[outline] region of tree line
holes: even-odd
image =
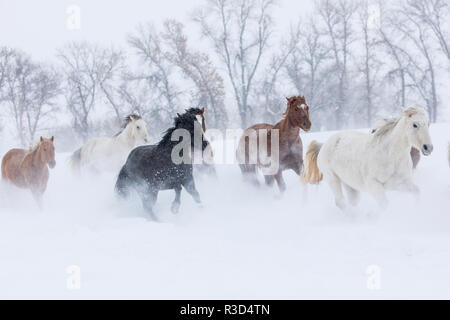
[[[198,25],[201,34],[187,36],[183,23],[168,19],[162,26],[156,27],[150,23],[139,25],[127,38],[127,48],[104,47],[94,43],[82,42],[69,43],[57,50],[55,62],[51,64],[40,63],[18,48],[0,47],[0,101],[2,122],[13,126],[23,146],[31,143],[39,132],[54,126],[61,114],[69,117],[75,134],[81,140],[86,140],[97,130],[91,118],[101,104],[118,121],[131,112],[139,113],[158,133],[168,126],[174,114],[188,107],[206,107],[208,127],[225,128],[235,122],[243,128],[257,121],[277,122],[285,110],[285,96],[304,95],[309,104],[315,129],[340,129],[353,126],[370,126],[379,117],[398,112],[400,107],[423,104],[433,122],[438,121],[445,107],[441,100],[442,82],[450,73],[450,3],[445,0],[402,0],[398,1],[366,0],[315,0],[312,14],[304,15],[282,34],[277,33],[273,13],[277,4],[275,0],[205,0],[202,6],[194,11],[190,18]],[[195,42],[200,35],[207,47],[200,51]]]

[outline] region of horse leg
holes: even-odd
[[[265,177],[264,175],[266,185],[270,187],[272,187],[274,184],[275,180],[274,176],[270,176],[266,175]]]
[[[274,177],[278,185],[279,189],[281,193],[284,193],[286,190],[287,189],[286,184],[283,177],[282,171],[279,171],[275,177]]]
[[[337,207],[344,211],[346,207],[345,199],[343,193],[341,180],[334,173],[330,174],[324,175],[324,179],[326,180],[332,191],[334,195]]]
[[[176,187],[175,190],[176,196],[171,208],[171,210],[173,214],[177,214],[179,211],[180,206],[181,202],[181,195],[182,187],[180,186],[178,187]]]
[[[359,204],[360,200],[360,192],[346,184],[343,184],[345,189],[348,196],[349,201],[352,206],[355,207]]]
[[[292,169],[298,176],[301,176],[303,169],[303,161],[300,161],[298,166],[296,166],[294,165]]]
[[[368,189],[371,194],[380,205],[382,209],[386,209],[388,204],[388,201],[386,196],[384,187],[381,183],[374,179],[372,179],[368,184]]]
[[[183,186],[186,190],[193,198],[196,203],[201,204],[201,200],[200,195],[196,188],[195,182],[193,180],[183,184]]]
[[[158,191],[149,190],[146,192],[141,192],[141,197],[143,205],[145,210],[150,216],[154,221],[158,221],[158,220],[153,210],[153,208],[156,202],[158,195]]]
[[[38,206],[41,211],[43,210],[43,192],[40,192],[42,191],[36,189],[32,189],[32,193],[33,197],[35,200]]]
[[[406,192],[411,194],[415,199],[418,202],[420,199],[421,193],[420,188],[411,181],[408,181],[398,187],[398,190],[402,192]]]
[[[249,165],[243,164],[245,165],[240,165],[241,171],[244,177],[244,180],[251,183],[252,184],[257,187],[261,186],[257,178],[257,166],[255,165]]]

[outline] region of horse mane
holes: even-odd
[[[37,141],[30,145],[30,148],[29,146],[28,150],[26,154],[28,155],[33,153],[37,151],[40,145],[40,141]]]
[[[198,108],[189,108],[191,109],[187,109],[186,111],[191,114],[200,115],[204,112],[202,112],[202,109]]]
[[[374,137],[379,138],[381,138],[385,136],[391,132],[397,125],[401,118],[402,117],[398,117],[398,118],[385,119],[385,124],[375,130]]]
[[[424,113],[424,109],[420,107],[410,107],[402,112],[401,116],[400,116],[396,118],[384,119],[385,123],[385,124],[378,128],[375,128],[375,132],[374,132],[373,136],[378,139],[382,138],[386,136],[391,132],[392,132],[399,122],[403,117],[410,117],[416,114],[420,113]]]
[[[170,128],[167,130],[165,132],[162,139],[161,140],[158,144],[158,147],[163,146],[171,142],[171,138],[174,131],[180,128],[183,123],[189,122],[193,122],[197,121],[197,120],[194,115],[193,115],[189,113],[186,113],[182,115],[178,115],[178,117],[174,118],[174,127]]]
[[[118,133],[113,136],[116,137],[117,137],[123,133],[123,132],[132,121],[135,120],[135,121],[143,119],[142,118],[142,117],[136,114],[130,114],[124,118],[122,122],[121,129]]]

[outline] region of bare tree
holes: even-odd
[[[99,58],[102,62],[99,66],[99,87],[108,104],[113,110],[117,120],[121,121],[124,116],[124,112],[121,100],[120,92],[118,92],[118,87],[120,86],[124,72],[126,72],[125,58],[122,52],[111,49],[112,50],[105,50],[101,52],[102,56]]]
[[[407,76],[408,62],[406,50],[400,46],[401,40],[395,27],[395,17],[393,17],[390,10],[387,10],[382,1],[378,1],[378,6],[380,7],[381,15],[380,27],[378,29],[379,42],[378,44],[385,48],[389,59],[390,58],[393,65],[387,73],[386,78],[392,83],[398,81],[398,88],[394,94],[396,98],[395,100],[397,105],[401,107],[406,107]]]
[[[425,24],[432,32],[438,41],[441,49],[445,55],[450,61],[450,5],[449,1],[443,0],[407,0],[408,14],[417,24]]]
[[[412,2],[409,2],[397,12],[397,18],[395,21],[395,25],[403,34],[406,39],[410,40],[414,47],[420,54],[421,58],[416,58],[411,54],[408,55],[411,66],[408,70],[408,74],[413,82],[413,86],[424,100],[426,104],[430,117],[433,122],[437,122],[438,110],[438,102],[435,63],[431,45],[428,40],[430,37],[430,30],[429,25],[420,22],[415,19],[415,8],[408,5]]]
[[[335,111],[335,128],[339,128],[343,126],[345,112],[347,111],[349,99],[348,81],[349,71],[349,62],[351,55],[350,46],[354,38],[354,32],[352,26],[353,18],[357,8],[357,2],[350,0],[320,0],[317,7],[317,11],[325,27],[324,28],[329,40],[334,59],[334,72],[337,76],[337,93]]]
[[[273,54],[266,67],[255,94],[263,100],[259,103],[263,106],[264,110],[260,113],[264,121],[275,122],[279,120],[280,116],[285,110],[286,105],[282,95],[289,96],[293,94],[304,94],[302,90],[297,88],[292,89],[288,76],[286,76],[286,70],[289,70],[289,62],[296,52],[300,39],[300,28],[292,28],[288,39],[282,40],[277,51]]]
[[[350,54],[350,45],[353,40],[352,20],[356,9],[356,2],[352,0],[321,0],[318,4],[317,10],[325,27],[325,31],[329,40],[334,59],[335,72],[337,76],[338,80],[335,115],[335,128],[343,127],[344,115],[348,106],[348,84],[348,78]]]
[[[310,22],[299,25],[297,33],[293,33],[292,37],[298,38],[295,50],[290,57],[286,66],[286,72],[291,82],[299,94],[305,95],[312,110],[318,111],[320,109],[326,108],[332,104],[335,99],[330,99],[329,93],[329,68],[327,64],[332,58],[331,54],[331,50],[325,43],[325,36],[320,32],[312,18]]]
[[[3,101],[7,106],[14,120],[16,131],[23,147],[30,144],[34,141],[37,132],[42,126],[56,110],[56,100],[60,93],[60,78],[57,72],[52,68],[40,65],[32,61],[28,55],[18,51],[10,51],[8,65],[2,69],[6,70],[3,76],[5,85]]]
[[[197,107],[206,107],[211,109],[211,112],[207,112],[207,117],[213,121],[210,122],[214,128],[225,128],[228,120],[224,102],[225,97],[224,84],[222,79],[208,55],[197,51],[193,51],[188,48],[187,38],[183,31],[184,26],[180,23],[173,20],[169,20],[165,22],[165,27],[162,36],[169,47],[169,51],[166,55],[169,60],[175,65],[180,68],[185,76],[193,82],[195,86],[194,101]]]
[[[67,107],[71,113],[73,118],[74,129],[83,140],[87,139],[91,132],[90,115],[99,99],[104,93],[118,116],[120,116],[119,108],[114,102],[109,93],[109,81],[113,81],[121,60],[121,54],[112,49],[108,49],[104,48],[84,42],[72,43],[59,50],[58,57],[62,65],[62,69],[65,79],[65,87],[64,89]]]
[[[363,53],[362,66],[360,69],[364,79],[364,91],[363,95],[364,103],[364,108],[366,111],[367,126],[370,127],[373,123],[373,119],[375,111],[375,106],[374,105],[377,70],[381,69],[376,57],[377,43],[378,41],[376,33],[376,28],[377,26],[373,25],[371,8],[368,0],[363,0],[359,6],[358,15],[359,25],[362,36]]]
[[[141,69],[137,78],[146,79],[150,87],[157,91],[157,100],[153,101],[153,104],[171,114],[181,106],[179,100],[182,94],[173,78],[173,71],[174,67],[168,59],[160,36],[153,26],[149,25],[145,26],[141,25],[135,34],[128,37],[128,43],[133,48],[145,67]]]
[[[14,55],[14,51],[12,49],[5,47],[0,47],[0,103],[4,94],[3,90],[7,77],[7,76],[9,72],[11,61]]]
[[[270,12],[274,4],[274,0],[207,0],[205,8],[197,11],[194,19],[201,27],[202,33],[212,44],[215,51],[226,70],[233,90],[241,121],[242,127],[247,127],[248,121],[252,113],[252,108],[249,100],[255,89],[253,85],[263,57],[267,50],[269,38],[272,32],[272,20]]]

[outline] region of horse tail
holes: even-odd
[[[126,170],[125,165],[121,170],[118,176],[117,181],[115,186],[115,190],[117,194],[118,195],[122,198],[127,198],[129,194],[130,178]]]
[[[81,148],[77,150],[76,150],[69,159],[69,164],[73,171],[79,173],[81,169],[81,162],[82,148]]]
[[[302,181],[306,184],[318,184],[323,180],[323,175],[320,171],[317,164],[318,156],[323,145],[323,144],[316,142],[318,141],[313,141],[309,146],[306,153],[305,165],[302,176]]]

